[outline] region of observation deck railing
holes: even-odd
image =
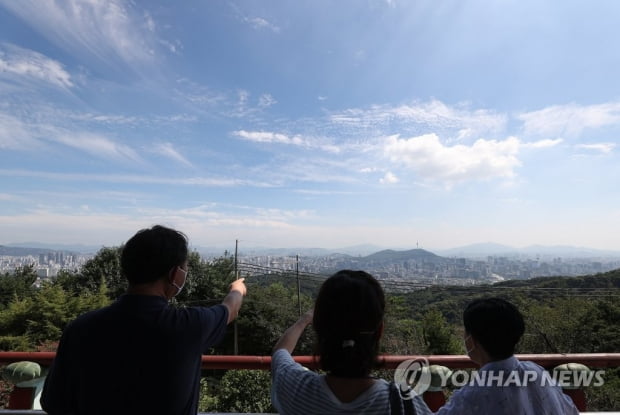
[[[620,353],[590,353],[588,354],[518,354],[518,358],[523,361],[531,361],[549,370],[561,364],[570,363],[579,363],[591,368],[602,369],[620,367]],[[269,370],[271,365],[271,356],[259,356],[203,355],[202,360],[202,370],[209,370],[217,369],[222,370],[248,369]],[[380,359],[382,369],[395,369],[405,360],[425,358],[430,365],[440,365],[452,369],[468,369],[477,368],[476,364],[465,355],[382,355]],[[44,367],[50,366],[55,356],[55,352],[0,352],[0,366],[21,361],[35,362]],[[28,409],[0,409],[0,415],[45,415],[44,411]],[[294,360],[303,365],[312,369],[316,368],[316,360],[311,356],[294,356]],[[581,402],[581,414],[596,414],[593,412],[585,412],[584,402]],[[607,415],[615,414],[620,415],[620,412],[601,412]],[[574,399],[573,394],[568,394]]]

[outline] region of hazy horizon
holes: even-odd
[[[299,254],[304,255],[320,255],[324,253],[338,253],[364,256],[386,250],[405,251],[420,249],[443,256],[451,256],[480,257],[490,255],[501,255],[554,256],[561,255],[574,258],[620,258],[620,250],[599,250],[588,247],[558,245],[554,246],[533,245],[518,247],[492,243],[488,242],[442,249],[429,247],[380,246],[371,244],[361,244],[350,246],[333,247],[309,246],[305,247],[301,246],[249,246],[242,243],[237,245],[240,256],[258,254],[275,253],[281,251],[289,255]],[[34,241],[29,242],[0,244],[0,247],[18,248],[47,249],[61,251],[73,251],[83,253],[96,253],[100,248],[118,246],[122,244],[102,245],[66,244],[43,243]],[[227,245],[195,245],[190,242],[190,249],[205,254],[215,254],[219,255],[226,251],[233,253],[235,249],[235,241]]]
[[[620,36],[620,1],[547,3],[530,0],[492,4],[488,2],[372,0],[250,2],[243,0],[179,4],[156,0],[148,2],[0,0],[0,219],[0,244],[33,242],[111,246],[121,244],[142,228],[162,223],[185,232],[194,246],[231,246],[237,238],[247,246],[338,248],[363,244],[443,250],[487,241],[516,247],[565,245],[612,251],[620,248],[620,163],[618,137],[620,130],[620,49],[611,47]]]

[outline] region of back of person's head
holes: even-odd
[[[384,314],[385,300],[383,291],[379,283],[368,273],[361,271],[342,270],[327,279],[321,287],[315,303],[313,325],[317,338],[316,354],[318,355],[320,367],[331,375],[342,377],[360,377],[367,376],[376,364]]]
[[[525,329],[523,317],[517,308],[509,302],[499,298],[476,299],[468,304],[463,314],[463,319],[466,332],[474,338],[494,360],[503,360],[513,355],[516,346],[523,334]]]
[[[140,230],[130,239],[126,243],[122,249],[121,258],[121,272],[131,284],[140,284],[153,282],[165,276],[176,266],[181,266],[188,259],[188,246],[187,237],[181,232],[159,225]]]

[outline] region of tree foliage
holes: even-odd
[[[104,247],[92,258],[86,262],[82,268],[76,272],[71,272],[67,271],[60,273],[55,280],[55,284],[59,285],[65,290],[75,294],[86,293],[97,293],[100,289],[102,284],[106,284],[108,298],[112,300],[116,299],[126,291],[127,284],[125,279],[121,276],[120,257],[122,247]]]
[[[271,404],[270,389],[271,385],[270,372],[261,370],[231,370],[226,372],[221,381],[217,390],[217,410],[222,412],[255,413],[276,412]]]
[[[458,354],[463,352],[463,348],[454,333],[454,328],[447,323],[443,315],[437,310],[430,309],[423,317],[421,324],[426,354]]]
[[[109,302],[106,293],[105,285],[101,286],[97,293],[84,293],[77,296],[66,291],[62,287],[51,284],[44,284],[31,296],[23,299],[15,298],[4,310],[0,311],[0,350],[34,350],[42,344],[59,340],[65,326],[79,315],[87,311],[104,306]]]
[[[0,274],[0,309],[4,308],[12,301],[16,299],[22,299],[31,296],[34,291],[33,285],[37,279],[36,272],[33,265],[27,265],[16,269],[13,273],[7,272]]]
[[[239,347],[240,354],[247,354],[270,355],[272,348],[278,339],[286,329],[299,318],[299,309],[297,291],[291,287],[286,287],[280,283],[275,283],[264,287],[258,286],[251,286],[238,319]],[[295,353],[300,354],[308,354],[312,352],[312,330],[308,329],[303,334],[296,348]],[[312,307],[312,300],[301,293],[299,300],[301,304],[301,308],[304,312]]]
[[[232,257],[224,256],[208,261],[202,259],[197,252],[190,252],[188,259],[188,277],[183,291],[176,297],[176,301],[181,305],[191,306],[200,305],[208,306],[219,303],[228,292],[228,287],[234,279],[234,265]]]

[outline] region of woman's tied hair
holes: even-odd
[[[321,368],[334,376],[347,377],[360,377],[367,376],[376,364],[380,334],[385,308],[385,300],[383,290],[375,278],[363,271],[342,270],[327,279],[322,285],[315,303],[313,325],[317,338],[316,352]]]

